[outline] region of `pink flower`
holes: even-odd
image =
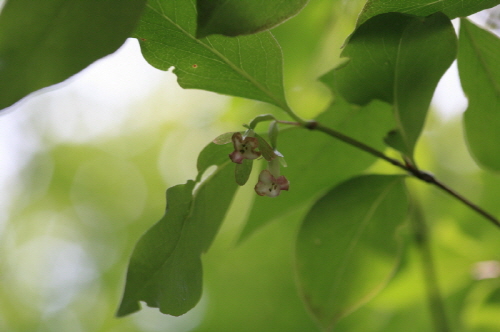
[[[259,176],[259,180],[254,189],[258,195],[262,196],[275,197],[279,195],[281,190],[287,190],[288,192],[289,186],[289,181],[284,176],[280,176],[277,178],[274,177],[269,170],[262,170]]]
[[[254,137],[245,137],[243,140],[241,133],[237,132],[232,135],[232,141],[235,149],[229,156],[231,160],[235,163],[241,164],[244,159],[255,159],[260,157],[261,153],[255,150],[258,146],[258,140]]]

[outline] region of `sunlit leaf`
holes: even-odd
[[[228,36],[235,36],[245,34],[249,34],[272,28],[287,19],[296,14],[304,7],[308,0],[197,0],[198,18],[197,38],[205,37],[211,34],[222,34]]]
[[[216,234],[230,204],[236,189],[234,179],[232,163],[228,160],[218,166],[217,170],[199,186],[193,195],[194,181],[189,181],[183,185],[177,185],[167,190],[167,206],[165,216],[145,234],[138,242],[130,260],[124,294],[117,316],[122,316],[132,313],[140,309],[139,301],[144,301],[149,307],[158,307],[162,313],[178,316],[185,313],[195,306],[201,297],[202,289],[202,275],[201,254],[207,251]],[[225,147],[211,143],[205,150],[213,151],[214,147],[220,149]],[[207,163],[203,162],[201,168],[203,172]],[[218,158],[214,158],[213,164],[218,164]]]
[[[456,36],[450,21],[445,15],[438,13],[425,18],[396,13],[388,13],[371,18],[358,28],[349,39],[342,56],[351,59],[348,63],[339,68],[335,72],[338,90],[350,102],[363,105],[373,99],[379,99],[393,104],[397,125],[397,136],[388,137],[390,145],[412,157],[415,144],[421,132],[434,90],[440,78],[455,59],[456,51]]]
[[[305,303],[324,331],[330,331],[335,323],[342,317],[352,311],[375,295],[387,282],[392,275],[399,259],[401,244],[396,232],[405,220],[408,207],[404,184],[404,176],[382,175],[366,175],[350,179],[334,188],[321,198],[308,213],[304,220],[297,239],[296,260],[299,288]]]
[[[159,0],[149,2],[140,22],[139,26],[134,35],[140,42],[143,55],[148,62],[155,67],[162,70],[167,70],[171,67],[175,67],[173,71],[177,76],[180,87],[187,88],[202,89],[219,93],[264,101],[282,107],[286,104],[283,90],[282,77],[282,56],[280,47],[272,35],[268,32],[264,32],[254,35],[234,38],[221,36],[213,36],[202,39],[196,39],[195,35],[196,25],[196,8],[191,0]]]
[[[247,222],[241,234],[243,240],[259,228],[273,220],[284,216],[307,204],[333,185],[360,172],[374,162],[375,158],[344,143],[318,132],[312,131],[307,131],[302,128],[293,128],[286,130],[282,130],[279,135],[279,150],[286,158],[288,166],[280,172],[291,182],[290,190],[284,195],[270,199],[266,197],[256,197]],[[335,100],[327,111],[318,117],[318,121],[325,125],[330,126],[375,148],[382,149],[384,145],[382,139],[386,132],[394,126],[390,106],[384,102],[374,101],[364,107],[353,106],[349,104],[339,96],[335,96]]]
[[[441,0],[437,1],[433,0],[414,0],[410,1],[388,0],[368,0],[358,18],[357,24],[360,25],[370,18],[383,13],[396,12],[425,16],[433,14],[437,12],[442,12],[451,19],[455,18],[468,16],[482,10],[493,7],[500,4],[500,0],[483,0],[479,1],[475,0]]]
[[[478,27],[464,18],[461,22],[459,43],[458,64],[462,87],[469,100],[469,104],[464,116],[464,121],[468,146],[472,154],[481,165],[493,170],[500,171],[500,49],[500,40],[497,36]]]
[[[11,0],[6,2],[0,16],[0,109],[7,107],[34,91],[60,82],[77,73],[96,60],[116,51],[130,35],[135,27],[147,0],[132,0],[124,2],[119,0],[87,1],[46,0],[42,1],[20,0]]]

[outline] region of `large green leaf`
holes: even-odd
[[[202,289],[202,275],[201,254],[207,251],[216,234],[230,204],[237,186],[234,181],[233,168],[227,157],[227,147],[211,144],[205,149],[226,155],[226,162],[219,164],[217,170],[201,184],[199,188],[193,192],[196,182],[190,180],[185,184],[172,187],[167,190],[167,208],[164,217],[147,232],[138,242],[131,257],[127,275],[126,285],[123,298],[117,315],[122,316],[132,313],[140,309],[139,301],[144,301],[149,306],[159,308],[162,313],[178,316],[185,313],[195,306],[201,297]],[[214,157],[214,165],[221,158]]]
[[[6,2],[0,16],[0,109],[8,107],[33,91],[58,83],[77,73],[96,60],[115,51],[133,31],[145,6],[146,0],[132,0],[128,1],[114,0],[91,1],[81,0],[70,1],[60,0],[33,1],[29,0],[11,0]]]
[[[468,16],[477,12],[500,4],[500,0],[483,0],[479,1],[475,0],[441,0],[437,1],[433,0],[414,0],[410,1],[388,0],[368,0],[358,18],[357,24],[360,25],[370,18],[383,13],[396,12],[425,16],[433,14],[437,12],[442,12],[451,19],[455,18]]]
[[[245,238],[262,226],[277,218],[282,217],[307,204],[333,185],[360,172],[375,161],[374,157],[322,133],[297,128],[280,132],[278,139],[279,150],[285,157],[288,167],[282,169],[281,173],[290,181],[290,190],[275,198],[263,197],[256,197],[247,222],[240,237]],[[339,96],[335,96],[334,102],[326,112],[319,116],[317,120],[321,123],[336,129],[375,148],[380,149],[384,146],[382,138],[388,130],[394,126],[390,105],[379,101],[374,101],[364,107],[353,106],[349,104]],[[332,85],[331,73],[321,79],[325,84]]]
[[[196,11],[194,0],[159,0],[149,2],[134,36],[139,39],[144,57],[151,65],[162,70],[167,70],[171,67],[175,67],[173,71],[177,76],[180,87],[202,89],[219,93],[264,101],[282,107],[286,107],[282,81],[282,56],[280,47],[272,35],[268,32],[264,32],[254,35],[233,38],[221,36],[213,36],[202,39],[196,39]]]
[[[332,189],[315,204],[305,218],[298,235],[296,253],[296,264],[299,288],[307,307],[323,329],[329,332],[338,320],[371,298],[385,285],[392,275],[399,260],[401,241],[395,233],[405,220],[408,206],[404,184],[404,176],[384,175],[364,175],[349,180]]]
[[[500,171],[500,79],[500,40],[497,36],[478,27],[464,18],[461,22],[458,58],[458,65],[462,86],[469,100],[469,104],[464,116],[464,122],[469,149],[477,161],[482,165],[493,170]]]
[[[445,15],[438,13],[425,18],[397,13],[388,13],[371,18],[358,28],[350,38],[341,56],[351,59],[348,63],[335,70],[336,79],[339,91],[349,102],[363,105],[373,99],[383,100],[393,105],[397,124],[397,135],[389,136],[389,144],[412,158],[415,144],[421,132],[434,90],[439,80],[456,57],[456,36],[450,21]]]
[[[197,0],[198,17],[197,38],[205,37],[211,34],[222,34],[228,36],[235,36],[245,34],[249,34],[268,29],[279,24],[285,20],[296,14],[304,7],[308,0]]]

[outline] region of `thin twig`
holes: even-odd
[[[470,208],[475,211],[496,226],[500,228],[500,220],[477,205],[467,199],[435,178],[434,175],[419,169],[415,166],[411,164],[402,162],[386,155],[382,152],[375,149],[361,142],[343,134],[333,129],[326,127],[315,121],[310,121],[305,123],[304,127],[311,130],[317,130],[342,141],[368,153],[404,170],[420,180],[433,185],[439,188],[453,197],[457,199]]]

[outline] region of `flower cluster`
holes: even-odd
[[[275,197],[279,195],[282,189],[288,191],[289,187],[289,182],[286,177],[279,174],[280,169],[278,160],[270,160],[268,166],[268,170],[262,170],[259,176],[259,180],[254,189],[258,195],[262,196]],[[237,132],[233,134],[231,139],[234,147],[234,151],[229,156],[234,163],[241,164],[244,159],[254,160],[261,156],[261,152],[255,150],[259,147],[259,141],[254,137],[246,136],[244,139],[240,132]]]
[[[233,145],[235,150],[229,155],[230,159],[235,163],[241,164],[245,158],[251,160],[256,159],[261,156],[261,153],[254,150],[259,146],[258,140],[254,137],[250,137],[248,136],[243,139],[241,133],[237,132],[232,135],[232,139]]]

